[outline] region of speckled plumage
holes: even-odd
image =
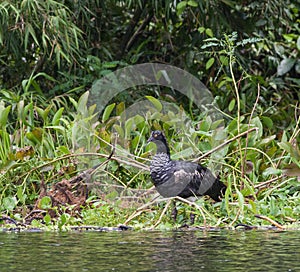
[[[158,191],[162,196],[167,197],[179,196],[185,198],[196,196],[208,195],[216,201],[220,201],[227,187],[205,167],[196,163],[185,161],[171,161],[169,148],[164,135],[161,131],[153,131],[148,141],[151,141],[155,143],[157,147],[157,152],[155,156],[153,156],[150,166],[150,172],[152,180]]]

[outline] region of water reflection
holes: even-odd
[[[128,232],[47,233],[0,233],[0,257],[1,271],[40,271],[45,269],[49,271],[278,271],[300,271],[300,249],[299,245],[300,237],[300,232],[248,231],[223,231],[207,232],[199,231],[149,232]]]

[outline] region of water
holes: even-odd
[[[294,231],[283,232],[269,231],[221,231],[205,232],[198,231],[146,232],[125,231],[121,232],[79,232],[57,233],[0,233],[0,271],[173,271],[288,271],[300,271],[300,232]]]

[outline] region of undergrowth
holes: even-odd
[[[1,184],[0,207],[3,221],[8,223],[7,218],[18,224],[26,222],[30,225],[48,228],[66,228],[70,225],[87,225],[114,226],[125,223],[140,228],[172,228],[188,223],[189,214],[193,212],[197,215],[195,225],[217,227],[233,227],[240,224],[251,225],[270,225],[270,221],[263,220],[255,215],[263,215],[285,227],[297,226],[300,211],[299,194],[299,182],[295,176],[299,175],[299,161],[300,153],[297,147],[297,138],[299,134],[299,117],[295,121],[295,127],[283,131],[280,140],[276,134],[266,134],[266,131],[272,131],[263,117],[255,113],[255,108],[248,114],[226,120],[220,128],[220,120],[212,121],[210,117],[204,115],[201,120],[193,120],[183,128],[182,111],[164,113],[162,103],[153,97],[147,97],[154,107],[143,115],[135,115],[123,122],[119,110],[123,104],[110,104],[102,117],[103,122],[99,122],[93,107],[86,106],[88,93],[84,93],[77,102],[71,97],[59,97],[47,102],[44,107],[35,105],[35,101],[20,100],[14,103],[10,101],[1,101]],[[220,203],[214,203],[210,199],[200,198],[194,203],[184,203],[177,200],[178,217],[176,222],[172,222],[170,200],[158,198],[152,201],[156,194],[152,187],[148,171],[149,159],[154,146],[145,144],[151,129],[161,129],[165,131],[170,143],[173,158],[189,160],[200,158],[202,164],[216,166],[215,172],[228,187],[224,200]],[[84,179],[90,195],[85,204],[76,209],[74,205],[52,206],[52,199],[47,196],[40,198],[41,182],[45,183],[48,190],[54,184],[63,180],[68,180],[95,165],[102,162],[88,180]],[[43,211],[42,216],[36,217],[31,213],[38,209]],[[208,156],[204,154],[212,149],[217,150]],[[229,142],[222,147],[218,148],[225,141]],[[6,98],[11,93],[5,91]],[[26,221],[31,214],[31,221]],[[298,109],[295,105],[295,114]]]
[[[266,115],[259,105],[260,85],[257,84],[255,103],[247,111],[234,74],[233,66],[239,65],[235,57],[230,38],[226,46],[233,98],[226,109],[218,109],[220,118],[213,119],[208,112],[188,109],[169,94],[168,99],[175,102],[171,108],[165,108],[164,97],[144,96],[143,100],[148,107],[128,116],[124,102],[117,102],[107,105],[100,117],[96,110],[96,106],[88,104],[89,92],[84,92],[78,100],[72,93],[47,99],[40,93],[34,79],[26,82],[22,94],[17,94],[12,90],[1,90],[0,115],[0,207],[2,226],[10,226],[41,227],[47,229],[66,229],[70,226],[81,225],[114,226],[124,224],[144,229],[149,228],[169,229],[188,224],[189,213],[196,214],[195,226],[224,227],[274,225],[279,228],[299,228],[300,204],[300,187],[299,183],[300,161],[299,141],[300,127],[299,105],[291,105],[294,109],[294,120],[287,128],[279,130],[274,125],[272,118]],[[163,199],[158,196],[151,182],[148,169],[149,162],[154,146],[146,143],[150,133],[154,129],[163,130],[169,142],[173,159],[194,160],[211,168],[227,186],[225,197],[219,204],[207,198],[200,198],[195,202],[179,199]],[[176,223],[172,219],[172,205],[177,205],[178,213]]]

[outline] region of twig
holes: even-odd
[[[134,213],[130,216],[128,218],[123,224],[126,225],[133,219],[140,215],[141,214],[146,211],[149,211],[148,207],[157,202],[157,198],[159,197],[158,193],[151,201],[143,205],[134,211]]]
[[[122,57],[126,52],[126,50],[130,49],[130,48],[135,40],[140,34],[141,31],[148,25],[152,18],[154,14],[153,10],[148,10],[147,7],[147,0],[143,0],[145,1],[140,1],[140,3],[134,13],[132,18],[129,23],[129,25],[122,39],[120,46],[120,51],[117,55],[117,59],[121,59]],[[145,15],[146,12],[148,12],[148,15],[136,32],[134,34],[134,30],[140,21],[142,16]]]
[[[154,228],[158,226],[160,223],[168,208],[172,202],[172,199],[169,199],[162,212],[158,220],[154,225]]]
[[[228,144],[245,135],[247,135],[251,132],[256,131],[259,129],[256,127],[252,128],[247,130],[248,131],[243,132],[228,140],[224,142],[218,146],[214,148],[197,158],[192,161],[195,162],[200,160],[208,156],[218,150],[222,148]]]
[[[237,133],[240,134],[241,120],[241,106],[239,90],[237,85],[233,70],[233,65],[236,61],[236,59],[234,56],[234,46],[232,49],[232,45],[229,43],[226,45],[228,46],[230,51],[229,54],[229,68],[234,88],[236,98],[237,102]],[[241,141],[239,140],[237,141],[240,153],[240,159],[242,160]],[[228,40],[228,37],[227,38]]]
[[[256,213],[255,217],[260,219],[268,221],[270,223],[276,227],[283,230],[284,229],[286,228],[277,222],[266,216],[257,214]]]
[[[290,216],[285,216],[285,219],[289,220],[287,221],[296,222],[297,220],[297,219],[289,217]]]
[[[113,155],[115,151],[116,139],[114,144],[112,144],[112,150],[110,154],[107,157],[105,161],[98,164],[94,166],[93,167],[83,171],[78,174],[70,179],[69,180],[70,183],[77,183],[79,182],[87,184],[90,180],[92,175],[97,171],[97,169],[103,166],[109,162],[112,158]]]
[[[92,171],[90,172],[91,176],[97,169],[98,168],[99,168],[105,164],[107,164],[109,160],[111,160],[116,148],[115,148],[117,141],[117,137],[115,137],[115,140],[111,147],[112,147],[111,153],[109,155],[104,162],[98,164],[93,167],[92,166]]]
[[[130,49],[134,43],[138,36],[142,34],[142,32],[146,27],[152,19],[153,17],[153,11],[150,11],[148,15],[132,36],[127,43],[125,48],[123,52],[123,53],[130,50]]]
[[[281,176],[273,178],[269,180],[258,184],[254,186],[255,190],[257,188],[263,187],[270,184],[270,183],[274,183],[273,182],[278,180],[284,177],[283,176],[282,174]]]
[[[39,209],[34,209],[36,210],[33,210],[28,214],[25,216],[23,221],[25,222],[25,225],[29,225],[27,224],[28,218],[29,220],[31,215],[32,216],[34,214],[38,214],[36,213],[41,214],[46,214],[47,212],[47,211]],[[30,221],[31,222],[33,219],[30,220]]]
[[[138,210],[140,211],[137,210],[122,224],[126,226],[130,221],[137,217],[144,212],[149,211],[151,211],[151,209],[146,209],[142,210]]]
[[[201,207],[194,202],[188,200],[178,196],[177,196],[174,198],[182,202],[194,207],[200,211],[201,215],[203,218],[203,224],[205,228],[207,224],[206,222],[206,218],[203,210],[202,207]]]
[[[16,225],[18,225],[18,222],[10,217],[8,216],[4,216],[3,214],[0,218],[0,220],[8,221]]]
[[[231,223],[229,225],[231,228],[236,221],[237,221],[241,211],[241,209],[238,209],[238,212],[237,212],[235,217]]]
[[[243,159],[241,164],[242,172],[241,176],[244,177],[245,173],[245,165],[246,161],[247,151],[248,144],[249,134],[247,134],[246,139],[246,143],[244,155]],[[248,125],[248,130],[250,127],[250,123],[254,114],[255,109],[258,103],[258,102],[260,95],[260,86],[258,83],[258,90],[256,100],[252,109],[249,120]]]

